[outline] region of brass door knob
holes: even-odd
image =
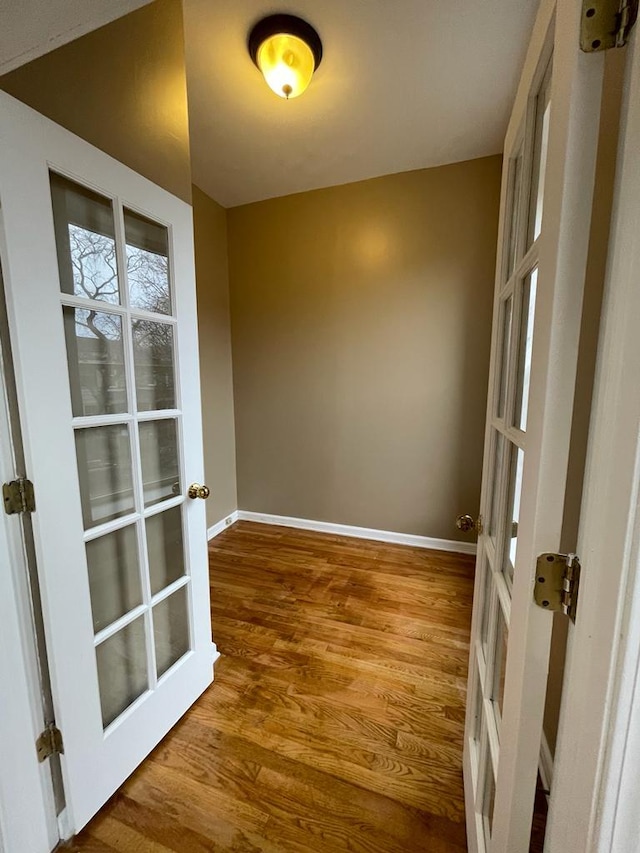
[[[188,494],[189,498],[194,499],[199,498],[205,500],[210,496],[210,491],[209,487],[203,484],[196,483],[192,483],[188,490]]]
[[[474,530],[480,535],[483,529],[481,516],[475,521],[472,516],[465,514],[457,517],[456,522],[456,527],[464,532],[468,532]]]

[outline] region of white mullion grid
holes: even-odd
[[[145,508],[143,514],[145,519],[185,503],[185,496],[181,494],[169,499],[160,501]]]
[[[147,605],[143,603],[132,609],[95,634],[94,639],[94,646],[96,647],[117,633],[125,627],[147,612]]]
[[[137,413],[136,417],[138,422],[174,419],[178,419],[181,414],[181,409],[168,409],[166,410],[151,410]]]
[[[61,293],[61,301],[64,306],[78,309],[94,311],[101,313],[112,313],[124,318],[126,313],[126,309],[124,305],[120,303],[115,303],[104,300],[96,300],[88,297],[65,293]],[[117,259],[117,275],[119,292],[122,300],[120,264]]]
[[[138,521],[141,517],[138,512],[133,512],[85,530],[83,537],[85,542],[91,541],[105,535],[124,528]]]
[[[115,303],[104,300],[97,300],[75,294],[61,293],[61,300],[63,305],[77,309],[91,310],[115,314],[124,318],[136,319],[160,323],[176,328],[177,321],[174,316],[157,313],[137,308],[132,308],[124,304],[124,299],[128,299],[128,292],[121,291],[121,303]],[[118,284],[120,289],[120,262],[118,258]]]
[[[126,310],[122,324],[127,326],[123,331],[128,398],[132,420],[129,427],[131,440],[133,481],[136,508],[140,516],[136,524],[139,565],[144,613],[148,681],[149,689],[155,689],[157,682],[157,674],[155,656],[155,645],[150,611],[151,601],[151,594],[145,526],[142,517],[144,513],[144,496],[140,444],[137,423],[137,395],[129,287],[127,273],[126,240],[123,207],[119,198],[114,198],[114,211],[117,257],[122,279],[122,303]]]
[[[153,596],[151,601],[152,607],[166,599],[175,592],[189,584],[191,578],[187,575],[182,576],[158,592]]]
[[[139,308],[133,307],[129,307],[129,313],[131,318],[136,319],[160,323],[174,327],[178,324],[175,316],[154,312]]]
[[[72,425],[74,430],[82,429],[101,426],[118,425],[129,425],[134,421],[130,413],[116,413],[115,414],[95,415],[76,417],[72,419]]]

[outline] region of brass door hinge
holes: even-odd
[[[39,762],[43,762],[53,754],[63,754],[64,750],[62,732],[52,723],[47,725],[36,741],[36,749]]]
[[[544,553],[538,557],[536,567],[536,581],[534,589],[534,598],[537,605],[546,610],[561,612],[569,616],[575,623],[580,577],[580,563],[578,557],[574,554],[565,555],[554,553]]]
[[[32,482],[25,478],[19,478],[3,485],[3,497],[5,512],[11,514],[34,512],[36,508],[34,487]]]
[[[627,42],[631,31],[636,21],[638,12],[638,0],[583,0],[582,11],[580,41],[580,49],[585,52],[595,52],[624,46]]]

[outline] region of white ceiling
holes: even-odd
[[[21,65],[95,29],[151,1],[149,0],[0,0],[0,74],[6,73]]]
[[[284,0],[280,3],[257,0],[184,0],[193,176],[194,182],[226,208],[262,199],[388,174],[480,157],[500,151],[538,0]],[[315,26],[323,40],[324,58],[306,94],[287,102],[269,91],[245,49],[248,31],[258,18],[277,12],[295,13]]]

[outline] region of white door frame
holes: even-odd
[[[35,741],[44,728],[44,721],[39,672],[28,585],[28,568],[19,516],[8,516],[1,511],[0,529],[0,676],[2,688],[2,722],[0,728],[0,849],[9,853],[20,850],[36,853],[48,853],[58,844],[59,836],[51,773],[48,761],[40,765],[37,759]],[[0,480],[5,483],[16,476],[10,413],[6,384],[5,370],[9,366],[4,360],[7,354],[0,349]],[[0,226],[0,254],[3,247]]]
[[[578,546],[583,568],[576,624],[569,637],[552,795],[545,850],[569,853],[631,853],[639,848],[640,738],[640,386],[638,371],[640,361],[640,44],[636,30],[629,44],[608,263]]]

